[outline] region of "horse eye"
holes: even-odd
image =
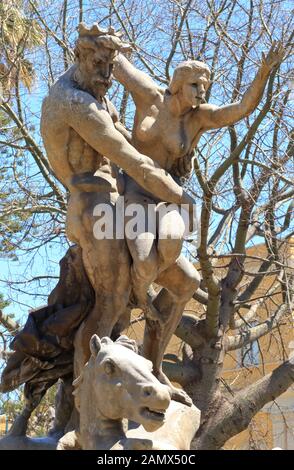
[[[115,371],[115,365],[114,363],[110,361],[106,361],[104,364],[104,369],[106,374],[108,375],[112,375]]]

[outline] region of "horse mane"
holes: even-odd
[[[138,354],[138,347],[136,341],[129,338],[125,335],[121,335],[115,342],[115,343],[123,346],[131,350],[137,354]]]

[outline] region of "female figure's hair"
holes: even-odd
[[[177,66],[175,70],[172,78],[169,85],[169,90],[171,94],[176,94],[179,90],[183,83],[187,81],[187,80],[191,75],[200,74],[206,74],[208,79],[210,78],[210,69],[205,63],[198,61],[189,60],[181,63]]]

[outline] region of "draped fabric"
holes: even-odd
[[[73,371],[73,343],[75,334],[80,324],[92,308],[94,300],[94,294],[83,267],[81,249],[77,246],[72,246],[60,262],[60,277],[58,283],[49,296],[47,305],[29,313],[28,318],[22,330],[16,335],[9,346],[14,352],[9,358],[1,377],[0,390],[3,393],[11,391],[25,383],[25,396],[29,399],[40,398],[58,379],[70,376]]]

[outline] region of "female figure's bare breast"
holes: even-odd
[[[165,95],[162,95],[153,103],[145,105],[137,106],[133,130],[133,144],[140,152],[147,155],[155,161],[166,170],[170,170],[176,160],[191,152],[196,145],[200,137],[200,126],[195,125],[195,120],[191,126],[191,113],[196,111],[192,110],[182,116],[173,115],[168,106]]]

